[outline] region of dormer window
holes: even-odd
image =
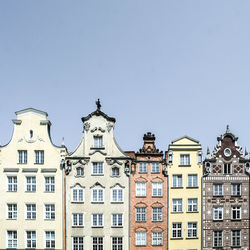
[[[119,176],[119,168],[118,167],[114,167],[113,169],[112,167],[112,176]]]
[[[102,148],[103,146],[103,137],[101,136],[94,136],[94,148]]]
[[[76,167],[76,172],[77,176],[83,176],[84,174],[84,169],[82,167],[78,167],[77,169]]]

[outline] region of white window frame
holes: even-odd
[[[94,144],[94,148],[103,148],[103,136],[95,135],[93,136]]]
[[[92,175],[104,175],[104,163],[102,162],[92,162]]]
[[[187,211],[188,212],[198,212],[198,199],[196,198],[188,198]]]
[[[147,218],[146,209],[147,211],[146,207],[137,207],[135,208],[136,212],[135,216],[136,218],[135,217],[136,222],[146,222],[147,220]]]
[[[223,189],[223,184],[219,183],[217,184],[213,184],[213,196],[223,196],[223,192],[224,194]]]
[[[223,208],[223,206],[215,206],[217,207],[213,207],[213,220],[219,221],[217,220],[223,220],[223,211],[224,213]]]
[[[17,249],[18,247],[18,239],[17,230],[7,230],[6,235],[6,240],[7,238],[6,245],[6,249],[8,249],[12,248]]]
[[[83,176],[84,174],[84,168],[82,167],[77,167],[76,170],[76,176]]]
[[[182,188],[183,186],[182,175],[178,174],[174,175],[172,175],[172,188]]]
[[[72,239],[72,249],[77,250],[84,249],[84,237],[82,236],[73,236]],[[82,242],[80,242],[80,239],[82,239]],[[77,242],[74,241],[75,238]]]
[[[152,207],[152,222],[156,222],[163,221],[163,208],[161,207]]]
[[[45,238],[44,236],[45,242],[45,249],[55,249],[56,247],[56,238],[55,231],[45,231]],[[47,246],[47,241],[49,244],[48,248]],[[48,239],[47,236],[47,235],[49,235]]]
[[[162,197],[163,195],[163,183],[161,182],[152,182],[152,197]]]
[[[190,162],[190,154],[180,154],[180,166],[190,166],[191,165]]]
[[[232,206],[231,209],[231,219],[234,220],[241,220],[241,206]],[[235,211],[236,218],[234,218],[234,213]],[[238,215],[239,213],[239,217]]]
[[[34,230],[30,230],[26,231],[26,248],[31,249],[35,249],[36,247],[36,231]],[[28,236],[28,233],[30,233],[30,236]]]
[[[35,220],[36,218],[36,204],[25,204],[26,206],[25,205],[26,209],[26,220]],[[30,207],[30,210],[28,210],[28,207]],[[28,214],[30,214],[30,218],[27,217],[29,217]]]
[[[160,163],[158,162],[152,162],[151,165],[151,173],[160,173]]]
[[[10,192],[17,192],[18,188],[18,185],[17,176],[7,176],[7,191]]]
[[[56,213],[56,209],[55,204],[44,204],[44,219],[47,220],[55,220]]]
[[[35,164],[44,164],[44,150],[35,150]]]
[[[120,168],[118,167],[114,167],[110,170],[112,171],[112,175],[113,177],[117,177],[120,176]]]
[[[178,239],[182,238],[182,223],[180,222],[172,222],[172,237],[173,239],[177,238]],[[174,235],[174,231],[175,233],[177,235]],[[174,227],[175,224],[177,227]],[[180,235],[179,237],[179,233],[180,231]]]
[[[54,193],[55,191],[55,176],[44,176],[44,185],[45,183],[44,187],[44,189],[45,187],[44,192],[50,192]]]
[[[187,225],[187,238],[198,238],[198,223],[196,222],[188,222]]]
[[[91,223],[92,227],[104,227],[104,215],[100,213],[94,213],[96,214],[92,214],[91,217]],[[96,224],[94,220],[94,219],[96,216]]]
[[[146,162],[139,162],[139,173],[147,173],[148,167],[148,163]]]
[[[71,189],[71,202],[76,202],[81,203],[85,201],[85,192],[84,188],[80,187],[75,187]],[[76,193],[76,196],[73,194]],[[77,197],[76,198],[76,199],[73,198]]]
[[[7,220],[17,220],[18,216],[18,210],[17,203],[8,203],[7,206],[7,217],[6,215]]]
[[[146,232],[136,232],[136,238],[135,236],[136,240],[136,246],[146,246],[147,244],[147,236]]]
[[[162,246],[163,244],[163,232],[161,231],[159,232],[152,232],[152,246]]]
[[[175,198],[177,199],[172,199],[172,212],[175,213],[182,213],[183,211],[183,202],[181,198]]]
[[[146,182],[136,182],[136,197],[146,197]]]
[[[231,195],[234,196],[241,196],[241,192],[242,188],[241,189],[242,185],[239,183],[232,183],[231,186]],[[239,191],[238,189],[239,186]]]
[[[94,187],[91,191],[92,196],[91,194],[92,201],[93,203],[96,202],[96,203],[100,202],[104,202],[104,189],[100,187]]]
[[[92,249],[94,249],[94,241],[95,237],[97,241],[96,243],[96,247],[98,247],[95,249],[99,250],[104,249],[104,237],[101,237],[95,236],[93,237],[92,238]],[[101,243],[100,241],[101,239]]]
[[[196,174],[188,174],[187,187],[192,188],[197,188],[198,186],[198,175]]]
[[[232,230],[231,233],[231,246],[234,247],[241,247],[241,230]],[[237,243],[238,241],[239,238],[239,243],[240,244],[235,244],[235,240],[236,242]],[[234,233],[239,233],[239,235],[234,235]]]
[[[36,176],[26,176],[26,192],[36,192]]]
[[[27,164],[27,160],[28,156],[27,150],[18,150],[18,164]]]
[[[121,237],[112,237],[112,249],[117,249],[115,250],[122,249],[123,249],[123,237],[119,236]],[[114,242],[115,239],[116,242]],[[122,241],[119,241],[120,240]]]
[[[213,231],[213,247],[223,247],[223,231]],[[216,238],[218,243],[216,245],[215,242]],[[215,234],[219,234],[221,235],[216,235],[215,237]],[[221,245],[220,243],[221,241]]]
[[[111,215],[111,223],[112,227],[123,227],[123,214],[121,213],[115,213]]]
[[[72,227],[84,227],[84,214],[82,213],[72,213]]]
[[[124,192],[123,188],[119,187],[115,187],[111,189],[111,202],[116,203],[120,203],[124,201]]]

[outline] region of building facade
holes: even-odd
[[[201,199],[202,187],[201,183],[202,177],[202,157],[201,146],[198,141],[186,136],[174,141],[168,146],[167,160],[169,184],[169,194],[168,229],[169,227],[168,240],[169,244],[167,249],[171,250],[183,250],[194,249],[198,250],[201,249],[202,221]]]
[[[130,197],[129,186],[130,164],[130,157],[123,152],[116,143],[114,136],[114,129],[115,119],[108,116],[100,110],[101,106],[97,101],[97,110],[82,119],[84,130],[83,136],[81,142],[74,152],[68,155],[65,160],[66,180],[66,248],[75,250],[84,249],[103,250],[101,249],[124,250],[129,249],[129,203]]]
[[[154,134],[148,133],[143,136],[144,143],[142,148],[136,153],[130,152],[130,154],[135,159],[131,169],[131,180],[130,184],[131,194],[131,215],[130,219],[131,223],[131,227],[130,231],[131,237],[131,250],[148,249],[167,249],[167,236],[168,232],[167,227],[167,208],[168,202],[167,189],[168,185],[167,184],[166,167],[162,151],[160,152],[155,146],[155,138]]]
[[[10,142],[6,145],[0,147],[0,212],[0,249],[12,248],[23,249],[33,248],[42,249],[63,249],[63,180],[63,176],[60,167],[61,155],[66,151],[65,147],[58,147],[53,145],[50,135],[50,123],[47,119],[47,113],[30,108],[16,112],[17,118],[13,120],[14,126],[14,131]]]
[[[211,155],[210,154],[209,149],[204,163],[203,192],[203,249],[242,249],[246,250],[249,249],[249,186],[250,160],[247,152],[243,153],[241,148],[237,143],[238,138],[230,131],[228,126],[226,131],[224,134],[217,138],[218,142]]]

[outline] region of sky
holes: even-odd
[[[211,149],[216,145],[218,136],[225,132],[228,123],[231,131],[239,137],[239,145],[250,148],[250,0],[244,0],[128,0],[124,1],[114,0],[67,0],[45,0],[41,1],[25,0],[19,1],[0,1],[0,140],[1,145],[8,143],[13,131],[12,119],[16,118],[15,111],[31,107],[47,112],[52,123],[51,132],[53,142],[61,146],[62,136],[69,151],[73,151],[81,140],[83,127],[81,117],[86,116],[96,109],[95,101],[100,98],[103,112],[116,119],[115,136],[118,143],[123,150],[139,150],[142,146],[142,135],[149,131],[155,134],[157,147],[165,152],[172,141],[182,136],[187,135],[200,141],[204,152],[208,145]]]

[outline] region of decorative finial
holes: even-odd
[[[64,140],[64,136],[62,139],[62,144],[60,145],[65,146]]]
[[[229,126],[228,124],[226,128],[226,133],[230,133]]]
[[[247,147],[245,147],[245,156],[249,155],[248,154]]]
[[[207,155],[210,155],[210,151],[208,146],[207,149]]]
[[[101,104],[99,98],[98,98],[97,102],[96,100],[97,109],[100,110],[101,108]]]

